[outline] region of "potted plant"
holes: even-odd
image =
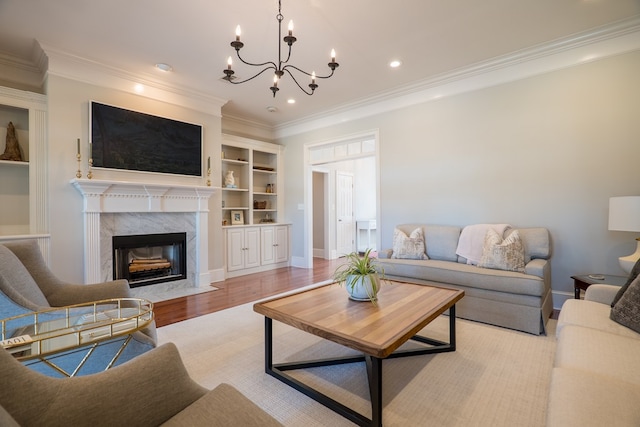
[[[371,301],[375,306],[377,299],[377,294],[380,288],[381,281],[385,280],[384,273],[384,268],[377,263],[377,258],[370,248],[361,257],[356,251],[345,256],[346,262],[338,266],[333,275],[333,279],[340,285],[345,284],[347,290],[351,299],[359,301]]]

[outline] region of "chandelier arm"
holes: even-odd
[[[291,68],[292,68],[296,70],[301,73],[311,77],[313,75],[293,65],[288,64],[283,67],[283,71],[286,70],[289,74],[293,76],[289,70],[286,69]],[[327,79],[333,76],[335,70],[332,70],[330,74],[326,76],[320,76],[316,75],[315,77],[321,79]]]
[[[262,63],[252,63],[244,60],[240,55],[239,50],[237,50],[236,53],[241,62],[247,65],[254,66],[262,66],[271,65],[274,69],[278,69],[277,68],[276,64],[272,61],[270,61]]]
[[[301,86],[293,74],[292,74],[286,67],[282,69],[287,72],[296,84],[304,93],[311,96],[312,94],[313,96],[313,91],[309,92],[307,92],[307,90]],[[306,73],[304,74],[308,74],[310,77],[310,74]],[[297,67],[292,67],[295,68]]]
[[[233,84],[241,84],[249,81],[259,76],[266,71],[270,69],[274,69],[275,71],[275,66],[271,65],[273,66],[266,67],[256,74],[244,80],[240,81],[232,81],[231,79],[224,77],[222,78]]]

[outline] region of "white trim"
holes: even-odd
[[[640,49],[640,17],[636,16],[592,31],[576,34],[572,36],[471,65],[451,72],[406,85],[377,95],[338,106],[334,109],[276,126],[274,135],[278,139],[374,115],[441,98],[510,82],[582,64],[588,62]]]
[[[202,91],[175,85],[169,85],[157,79],[152,76],[138,73],[134,74],[125,70],[96,61],[80,57],[46,45],[41,45],[48,58],[48,67],[47,74],[121,91],[200,111],[206,111],[214,116],[221,117],[221,108],[228,100],[213,96]],[[144,85],[144,92],[139,94],[134,88],[139,84]]]

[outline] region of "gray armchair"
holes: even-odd
[[[172,426],[247,426],[274,427],[282,425],[229,384],[222,384],[210,391],[195,383],[189,376],[174,344],[165,344],[113,369],[90,376],[59,379],[47,377],[24,367],[5,351],[0,348],[0,377],[6,382],[0,389],[0,425],[9,427],[49,426],[88,426],[92,427],[105,425],[139,427]]]
[[[11,317],[47,309],[107,299],[131,297],[127,280],[121,280],[90,285],[69,284],[58,279],[47,266],[36,242],[31,240],[27,241],[10,242],[0,245],[0,320]],[[122,363],[155,347],[156,341],[155,323],[150,326],[133,334],[133,339],[120,356],[116,364]],[[125,337],[103,343],[88,362],[78,371],[77,375],[86,375],[103,370],[109,362],[114,348],[118,349]],[[55,359],[55,363],[67,370],[74,371],[69,366],[76,366],[85,353],[75,350],[59,354]],[[32,368],[50,376],[61,376],[59,372],[47,365],[36,361],[24,362]]]

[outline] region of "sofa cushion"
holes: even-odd
[[[611,307],[615,306],[622,296],[627,290],[631,284],[637,277],[640,273],[640,258],[635,264],[631,271],[629,276],[626,282],[620,289],[614,298],[611,304]]]
[[[631,329],[636,332],[640,332],[640,276],[633,281],[617,302],[611,309],[610,318],[618,323]]]
[[[556,331],[556,335],[560,337],[565,326],[569,325],[580,326],[599,330],[605,332],[631,338],[640,338],[640,335],[628,328],[621,325],[610,319],[611,307],[607,304],[585,300],[569,299],[563,303],[558,319]]]
[[[458,258],[456,251],[461,230],[461,228],[456,226],[438,225],[412,224],[401,224],[396,227],[406,234],[410,234],[415,228],[420,227],[422,228],[425,239],[426,253],[428,258],[434,260],[440,260],[457,262]]]
[[[552,375],[546,422],[547,427],[590,426],[605,426],[609,427],[626,426],[640,426],[640,405],[637,404],[640,399],[640,387],[604,376],[591,373],[586,371],[563,368],[553,368]]]
[[[417,227],[411,232],[409,236],[401,230],[397,228],[394,229],[393,243],[393,252],[391,258],[400,259],[428,259],[425,250],[425,241],[423,232],[421,227]]]
[[[486,269],[471,265],[454,262],[433,260],[433,259],[417,261],[416,260],[380,259],[379,263],[384,267],[386,276],[429,281],[442,283],[446,285],[455,285],[486,290],[502,292],[515,295],[529,295],[539,297],[545,294],[545,285],[542,278],[521,273],[501,270]]]
[[[19,305],[34,311],[39,311],[50,306],[45,296],[24,266],[12,251],[3,245],[0,245],[0,292],[2,292]]]
[[[557,344],[555,362],[556,367],[577,369],[592,372],[596,374],[610,377],[616,380],[631,383],[640,387],[640,370],[635,368],[640,350],[640,338],[630,338],[605,332],[595,329],[572,325],[565,325]]]
[[[517,231],[513,232],[504,240],[495,230],[489,229],[486,234],[481,258],[478,264],[479,267],[512,271],[524,272],[524,252],[522,242]]]

